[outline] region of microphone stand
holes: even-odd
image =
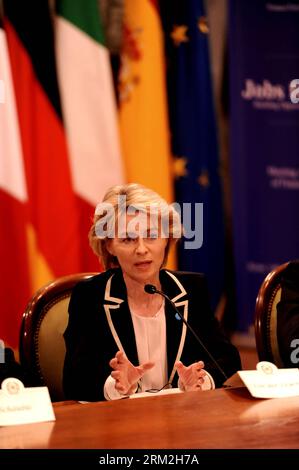
[[[159,294],[165,298],[172,306],[174,309],[176,313],[186,326],[191,332],[197,341],[215,365],[225,379],[225,380],[229,379],[221,367],[216,360],[208,350],[191,326],[185,319],[172,300],[163,292],[157,289],[154,285],[148,284],[146,284],[144,288],[145,292],[149,293],[150,294],[155,294],[155,293]]]

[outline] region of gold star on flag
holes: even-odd
[[[205,16],[201,16],[198,20],[197,25],[200,32],[204,34],[208,34],[209,32],[209,28],[208,24],[207,19]]]
[[[205,189],[206,187],[207,189],[210,185],[210,183],[209,174],[207,170],[203,170],[201,174],[199,175],[198,180],[197,180],[200,186]]]
[[[170,35],[175,45],[178,46],[182,43],[184,42],[188,42],[189,39],[188,38],[186,35],[188,27],[183,25],[179,26],[175,25]]]
[[[181,157],[176,157],[175,156],[173,165],[175,178],[178,179],[178,178],[187,176],[188,172],[186,168],[187,162],[187,158]]]

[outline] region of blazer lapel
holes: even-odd
[[[165,305],[166,324],[167,346],[168,370],[169,382],[172,383],[176,370],[174,365],[176,361],[180,360],[185,340],[186,332],[186,327],[180,317],[176,313],[172,305],[166,300]],[[188,318],[188,304],[187,293],[177,277],[172,272],[164,270],[160,274],[160,278],[162,290],[172,301],[187,321]]]
[[[104,299],[104,309],[110,329],[119,350],[123,351],[131,362],[135,365],[138,365],[138,357],[133,324],[127,301],[127,296],[126,289],[122,274],[120,270],[118,270],[114,273],[112,273],[106,284]]]
[[[106,285],[104,300],[104,308],[111,332],[115,340],[119,350],[124,351],[129,360],[135,365],[138,365],[138,356],[133,324],[130,312],[128,306],[126,289],[121,270],[118,270],[110,275]],[[176,370],[174,366],[176,361],[180,360],[185,340],[186,332],[186,327],[180,318],[176,314],[174,309],[170,303],[165,301],[167,354],[169,383],[172,383]],[[163,270],[160,274],[160,278],[162,290],[174,303],[186,320],[188,319],[188,304],[187,293],[177,277],[170,271]]]

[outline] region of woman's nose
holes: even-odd
[[[137,241],[136,253],[141,254],[146,253],[148,250],[143,238],[139,237]]]

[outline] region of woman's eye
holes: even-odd
[[[128,243],[132,242],[136,240],[137,239],[129,236],[127,237],[126,237],[122,239],[124,241],[122,242]]]
[[[148,234],[147,238],[152,239],[157,239],[159,235],[157,231],[152,231]]]

